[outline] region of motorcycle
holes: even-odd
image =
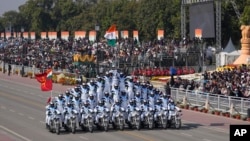
[[[154,127],[154,122],[153,117],[154,119],[153,115],[153,111],[154,112],[152,108],[150,108],[149,111],[146,112],[144,116],[144,120],[143,124],[148,126],[149,129],[153,129]]]
[[[72,112],[67,112],[68,116],[67,115],[68,118],[65,124],[65,127],[66,131],[72,130],[70,131],[74,134],[76,132],[77,124],[78,123],[77,120],[78,116],[78,112],[75,110],[70,111]]]
[[[104,130],[105,131],[107,132],[109,128],[109,114],[108,116],[109,110],[107,109],[105,110],[101,113],[101,114],[99,118],[99,122],[98,126],[102,127]]]
[[[94,118],[93,114],[94,114],[93,110],[89,109],[89,112],[86,116],[82,116],[81,123],[81,125],[82,129],[86,129],[85,128],[89,130],[89,132],[93,133],[94,123],[94,119],[92,118]]]
[[[49,127],[48,127],[50,132],[54,132],[59,135],[60,133],[60,117],[61,113],[57,110],[55,111],[52,113],[51,112],[51,117],[49,125]]]
[[[132,111],[131,116],[131,122],[129,123],[129,127],[132,128],[132,126],[135,126],[137,130],[140,130],[141,126],[140,111],[140,109],[136,107],[134,111]]]
[[[167,116],[165,111],[163,110],[161,110],[157,115],[158,120],[156,122],[157,127],[158,125],[162,125],[160,126],[165,129],[167,128]]]
[[[174,128],[179,129],[181,128],[181,122],[182,124],[181,120],[181,116],[182,114],[180,110],[179,111],[175,111],[175,113],[171,115],[171,118],[168,124],[168,125],[170,128],[173,124]]]
[[[116,129],[114,128],[119,127],[120,130],[124,130],[125,122],[124,114],[125,110],[122,108],[120,108],[119,111],[116,112],[114,120],[115,119],[114,123],[113,121],[113,128]]]

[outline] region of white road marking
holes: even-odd
[[[40,123],[45,124],[45,122],[44,121],[40,121]]]
[[[21,116],[24,116],[24,114],[22,113],[17,113]]]
[[[181,133],[183,135],[192,137],[191,136],[193,135],[185,133]]]
[[[83,136],[78,137],[85,140],[89,140],[89,139]]]
[[[6,131],[24,140],[25,141],[31,141],[31,140],[13,131],[1,125],[0,124],[0,128],[1,128]]]
[[[37,95],[42,98],[43,98],[43,95]]]
[[[201,139],[204,141],[210,141],[212,140],[206,139]]]
[[[34,118],[32,117],[28,117],[29,119],[34,120]]]
[[[12,109],[11,109],[8,111],[14,112],[16,112]]]

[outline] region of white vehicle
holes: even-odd
[[[68,131],[70,131],[74,134],[76,132],[77,124],[78,123],[77,120],[78,116],[78,112],[76,110],[72,110],[72,111],[65,113],[68,115],[66,116],[67,118],[65,125],[65,129]]]
[[[138,131],[139,130],[141,129],[141,123],[140,112],[141,112],[139,108],[137,106],[133,112],[132,110],[131,117],[131,123],[130,121],[129,126],[131,129],[134,125]]]
[[[56,109],[53,113],[51,113],[50,112],[51,116],[48,128],[50,132],[54,132],[58,134],[59,136],[60,132],[60,119],[61,113],[57,110]]]
[[[182,116],[181,110],[178,111],[176,111],[173,115],[172,113],[171,118],[168,124],[168,126],[169,128],[173,126],[174,128],[179,129],[181,128],[181,124],[182,124],[181,120],[181,116]]]
[[[90,109],[89,110],[89,111],[87,115],[86,116],[82,116],[81,123],[82,130],[83,129],[88,129],[88,131],[92,133],[93,132],[94,124],[94,111]]]
[[[120,110],[116,111],[115,116],[113,123],[113,127],[114,129],[118,127],[119,127],[120,130],[124,130],[125,122],[125,118],[124,114],[125,110],[123,108],[119,108],[119,109]]]

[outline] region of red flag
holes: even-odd
[[[49,97],[47,101],[47,105],[48,104],[51,102],[52,98],[53,97]]]
[[[40,74],[35,74],[37,80],[41,85],[41,90],[44,91],[51,91],[52,89],[52,79],[48,78],[47,77],[47,73],[44,73]]]

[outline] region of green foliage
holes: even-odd
[[[100,32],[102,37],[111,24],[116,24],[118,30],[129,30],[131,35],[133,30],[139,30],[140,40],[152,40],[156,39],[157,31],[159,29],[164,29],[166,37],[173,38],[180,38],[181,14],[181,0],[73,0],[27,0],[27,2],[19,7],[20,12],[8,11],[0,18],[0,32],[4,31],[4,28],[11,22],[12,26],[16,31],[20,31],[22,26],[27,31],[35,31],[39,35],[41,31],[63,31],[67,30],[73,32],[77,30],[94,30],[96,22],[100,25]],[[230,36],[235,44],[239,44],[239,40],[241,37],[240,24],[250,24],[250,0],[236,0],[236,4],[239,10],[242,15],[240,20],[238,20],[233,7],[231,3],[227,1],[222,1],[222,42],[225,46]],[[188,9],[186,13],[188,16]]]

